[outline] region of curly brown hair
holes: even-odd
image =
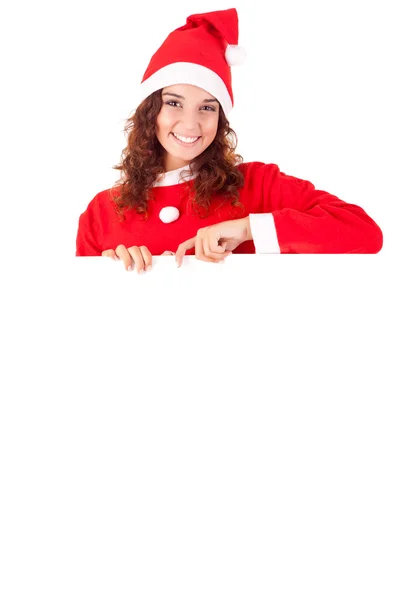
[[[156,118],[162,107],[162,88],[148,96],[138,107],[133,116],[127,120],[124,130],[128,137],[127,146],[122,153],[120,163],[111,168],[122,171],[121,177],[110,190],[114,190],[112,196],[121,219],[124,220],[124,210],[132,209],[148,218],[148,201],[154,197],[152,187],[158,176],[164,173],[163,161],[164,149],[155,135]],[[182,174],[197,172],[194,182],[194,195],[190,199],[195,212],[201,217],[207,216],[211,201],[211,195],[221,196],[221,204],[225,204],[231,197],[231,205],[243,207],[239,199],[239,190],[244,185],[244,175],[236,166],[243,162],[243,157],[235,152],[237,145],[237,135],[230,126],[220,104],[218,127],[215,139],[200,155],[196,157]]]

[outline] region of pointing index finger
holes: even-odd
[[[180,244],[176,252],[175,256],[176,262],[178,267],[180,267],[182,263],[183,257],[185,255],[186,251],[190,249],[195,247],[195,241],[196,237],[194,237]]]

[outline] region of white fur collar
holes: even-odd
[[[176,184],[185,182],[195,178],[197,174],[191,175],[188,173],[181,177],[182,172],[189,169],[189,165],[170,171],[166,172],[162,175],[160,180],[156,181],[153,185],[153,187],[171,186]]]

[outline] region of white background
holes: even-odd
[[[218,266],[187,259],[179,272],[169,256],[155,259],[153,272],[140,279],[109,260],[74,258],[78,217],[96,193],[113,185],[120,173],[113,169],[125,144],[123,125],[134,109],[137,89],[150,58],[165,38],[191,14],[231,8],[231,4],[209,2],[138,3],[116,2],[16,3],[2,13],[1,209],[3,366],[0,423],[0,506],[1,596],[6,600],[28,598],[166,598],[297,598],[399,598],[399,454],[398,307],[399,133],[397,80],[399,47],[393,2],[238,2],[240,44],[247,48],[247,64],[232,69],[235,107],[229,116],[243,159],[277,163],[284,173],[303,178],[349,202],[362,206],[384,230],[384,248],[377,256],[237,256]]]

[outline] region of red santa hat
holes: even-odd
[[[155,91],[171,85],[180,84],[190,84],[202,88],[215,97],[220,103],[226,116],[234,106],[232,87],[231,66],[243,64],[246,58],[246,53],[243,47],[238,46],[238,15],[235,8],[187,16],[186,24],[178,28],[168,35],[164,42],[152,57],[143,77],[139,90],[140,102]]]

